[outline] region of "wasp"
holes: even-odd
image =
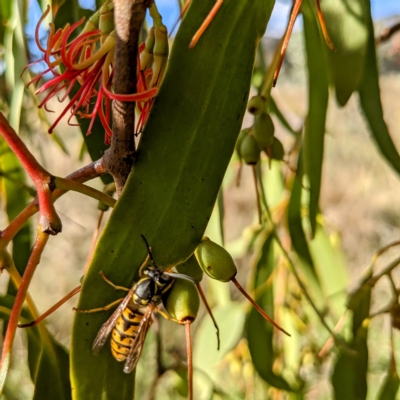
[[[147,333],[152,323],[152,316],[153,312],[157,312],[167,319],[173,319],[163,312],[158,307],[162,300],[162,296],[172,287],[176,278],[185,279],[195,284],[196,282],[189,276],[177,273],[165,272],[155,264],[150,247],[145,237],[141,235],[147,247],[148,254],[139,271],[140,280],[134,284],[130,289],[116,285],[109,280],[102,272],[100,274],[105,281],[116,289],[128,291],[127,295],[123,299],[113,303],[105,307],[87,310],[75,309],[77,311],[83,313],[89,313],[107,310],[120,301],[122,301],[108,320],[101,327],[93,343],[92,349],[94,353],[98,353],[105,343],[111,333],[111,350],[112,354],[117,361],[121,362],[125,361],[123,371],[128,374],[134,370],[140,358]]]

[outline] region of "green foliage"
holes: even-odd
[[[395,399],[400,385],[395,360],[397,342],[393,331],[377,386],[370,376],[375,362],[373,319],[382,313],[391,314],[392,331],[397,325],[398,290],[392,274],[400,259],[391,262],[380,272],[376,272],[375,260],[397,243],[377,251],[366,273],[351,283],[346,254],[341,249],[339,236],[329,218],[324,218],[320,201],[327,148],[326,122],[329,111],[329,85],[333,86],[338,104],[344,107],[355,92],[378,150],[395,171],[400,174],[400,157],[383,116],[374,34],[369,0],[356,0],[350,5],[344,0],[324,0],[321,4],[328,32],[337,50],[332,54],[324,41],[314,1],[304,0],[301,9],[304,25],[308,101],[303,130],[294,128],[285,108],[267,85],[276,64],[267,67],[263,46],[258,47],[274,5],[274,0],[225,0],[194,49],[189,49],[189,43],[213,5],[215,0],[193,0],[174,39],[166,73],[140,138],[133,170],[98,240],[85,275],[77,308],[87,310],[106,306],[127,294],[116,290],[101,278],[100,272],[117,285],[133,287],[147,252],[140,235],[147,237],[156,266],[192,276],[204,290],[219,328],[221,347],[217,352],[216,328],[210,316],[203,310],[193,284],[179,279],[164,306],[171,316],[182,320],[186,314],[193,320],[192,331],[195,399],[308,398],[313,390],[321,400],[328,397],[320,382],[330,381],[330,394],[338,400]],[[189,389],[183,328],[179,324],[156,317],[136,372],[125,374],[110,352],[108,341],[96,356],[91,349],[98,331],[118,305],[98,313],[75,313],[69,353],[43,324],[24,330],[33,399],[118,400],[139,398],[179,400],[186,397]],[[30,71],[19,77],[28,61],[23,23],[27,10],[24,0],[0,2],[0,44],[6,67],[0,78],[0,107],[12,125],[36,150],[50,157],[32,137],[49,125],[47,114],[34,108],[37,101],[32,89],[26,89]],[[36,195],[19,161],[1,137],[0,142],[0,180],[3,223],[11,223]],[[105,150],[104,129],[97,119],[90,135],[86,135],[90,120],[78,120],[84,143],[81,156],[97,161]],[[24,224],[12,241],[12,256],[19,273],[23,274],[31,252],[33,233],[30,222]],[[52,1],[56,30],[92,14],[80,7],[78,0]],[[235,212],[231,194],[240,190],[241,200],[257,194],[261,212],[261,224],[250,223],[256,212],[253,199],[245,220],[234,221],[244,234],[234,237],[231,219]],[[292,335],[286,338],[238,295],[228,282],[235,275],[265,312]],[[372,315],[373,297],[382,278],[389,279],[392,289],[389,305],[376,298],[380,311]],[[8,294],[0,297],[0,314],[6,331],[14,301],[14,283],[9,283]],[[71,145],[64,141],[64,127],[52,135],[59,149],[76,161]],[[243,169],[242,188],[232,189],[238,161]],[[256,190],[247,190],[249,173],[242,161],[253,168]],[[3,399],[12,399],[18,388],[8,381]],[[246,109],[250,112],[250,128],[241,128]],[[32,303],[30,312],[24,309],[19,322],[32,320]],[[259,92],[248,102],[251,82]],[[54,253],[50,262],[47,268],[58,268]],[[40,127],[32,128],[31,119],[42,121]],[[103,184],[112,181],[111,175],[102,175]],[[206,229],[212,241],[201,241]],[[78,83],[70,93],[70,98],[79,90]],[[214,269],[222,265],[222,274]],[[356,286],[348,295],[349,286]]]
[[[184,261],[194,250],[201,238],[211,213],[240,128],[240,122],[245,110],[257,42],[264,31],[271,6],[263,1],[259,1],[250,14],[245,3],[235,7],[234,15],[228,6],[221,11],[219,23],[211,25],[204,36],[204,40],[191,52],[188,48],[190,39],[213,1],[203,2],[196,1],[192,4],[178,33],[172,50],[168,68],[160,91],[155,101],[138,150],[139,156],[132,174],[106,228],[103,233],[83,284],[83,288],[78,307],[82,309],[89,309],[107,304],[115,299],[115,290],[106,288],[99,293],[98,286],[103,284],[98,274],[102,269],[112,282],[132,282],[146,254],[140,235],[144,234],[153,248],[153,255],[157,264],[166,268]],[[115,360],[103,350],[101,358],[94,356],[86,344],[93,341],[106,315],[81,314],[76,316],[73,332],[72,347],[72,378],[76,399],[96,399],[106,395],[109,399],[120,398],[122,392],[126,396],[133,391],[133,378],[115,366]],[[229,116],[222,120],[218,117],[221,112]],[[248,40],[241,42],[245,33],[249,36]],[[100,383],[94,387],[91,383],[93,379]],[[210,44],[206,42],[210,34],[213,39]],[[191,72],[182,76],[183,70]],[[201,117],[205,112],[207,119]]]

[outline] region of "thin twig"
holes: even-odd
[[[396,259],[389,264],[381,271],[377,274],[371,278],[370,278],[368,282],[371,286],[375,285],[375,284],[379,279],[385,275],[387,275],[395,268],[400,264],[400,257],[397,257]]]
[[[188,396],[189,400],[193,400],[193,368],[192,351],[192,347],[190,330],[191,322],[193,321],[185,321],[185,327],[187,355],[188,380],[188,389],[189,391]]]
[[[0,364],[0,394],[3,390],[4,386],[11,361],[11,352],[18,322],[30,283],[37,266],[40,261],[41,255],[49,238],[49,235],[45,233],[38,227],[36,240],[34,245],[24,274],[21,281],[21,284],[18,290],[10,317],[4,340],[2,354]]]
[[[398,31],[400,31],[400,23],[397,23],[392,26],[383,30],[381,34],[375,39],[376,44],[378,44],[388,40],[388,39]]]
[[[0,242],[5,246],[9,243],[25,224],[29,218],[38,212],[38,203],[36,198],[27,206],[17,216],[0,234]],[[105,173],[105,169],[101,159],[100,159],[72,173],[65,178],[67,179],[79,182],[84,182],[95,178]],[[54,202],[64,194],[68,191],[67,190],[61,189],[56,189],[53,193],[52,201]]]
[[[294,276],[298,284],[305,296],[311,306],[314,310],[320,320],[322,324],[337,342],[338,339],[326,321],[323,315],[319,310],[312,299],[300,277],[292,260],[282,243],[279,236],[268,205],[263,185],[261,180],[259,176],[259,182],[261,190],[261,197],[263,200],[267,215],[267,219],[271,226],[271,230],[274,237]]]
[[[110,207],[114,207],[116,200],[110,196],[98,190],[91,187],[75,181],[59,177],[55,177],[54,184],[56,188],[65,190],[74,191],[81,193],[98,200]]]
[[[215,319],[211,309],[209,305],[205,295],[200,284],[200,282],[196,282],[196,287],[205,306],[213,322],[214,326],[216,330],[217,342],[217,350],[220,350],[220,339],[219,328],[217,323]]]

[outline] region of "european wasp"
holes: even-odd
[[[124,372],[129,373],[135,369],[140,357],[148,330],[151,325],[153,312],[158,312],[168,319],[173,319],[157,308],[162,300],[162,295],[169,291],[173,285],[176,278],[185,279],[195,284],[196,282],[189,276],[177,273],[165,272],[155,264],[150,247],[142,234],[148,250],[148,254],[144,262],[140,268],[139,273],[141,279],[133,285],[130,289],[115,285],[101,273],[101,275],[106,282],[115,288],[120,290],[124,290],[128,292],[110,318],[103,324],[96,337],[93,343],[92,349],[96,354],[103,347],[111,332],[111,351],[115,359],[120,362],[125,361]],[[87,310],[76,309],[76,311],[84,313],[89,313],[101,311],[109,309],[115,302],[105,307]]]

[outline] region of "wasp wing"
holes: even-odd
[[[154,307],[149,306],[146,310],[140,325],[135,339],[130,350],[125,363],[123,371],[126,373],[130,373],[136,366],[140,358],[143,347],[148,330],[152,322],[152,314]]]
[[[117,320],[123,311],[127,306],[132,297],[133,293],[133,288],[129,290],[129,291],[125,298],[122,301],[118,307],[113,313],[109,319],[103,324],[96,337],[93,343],[92,348],[93,351],[96,355],[104,345],[108,337],[115,325]]]

